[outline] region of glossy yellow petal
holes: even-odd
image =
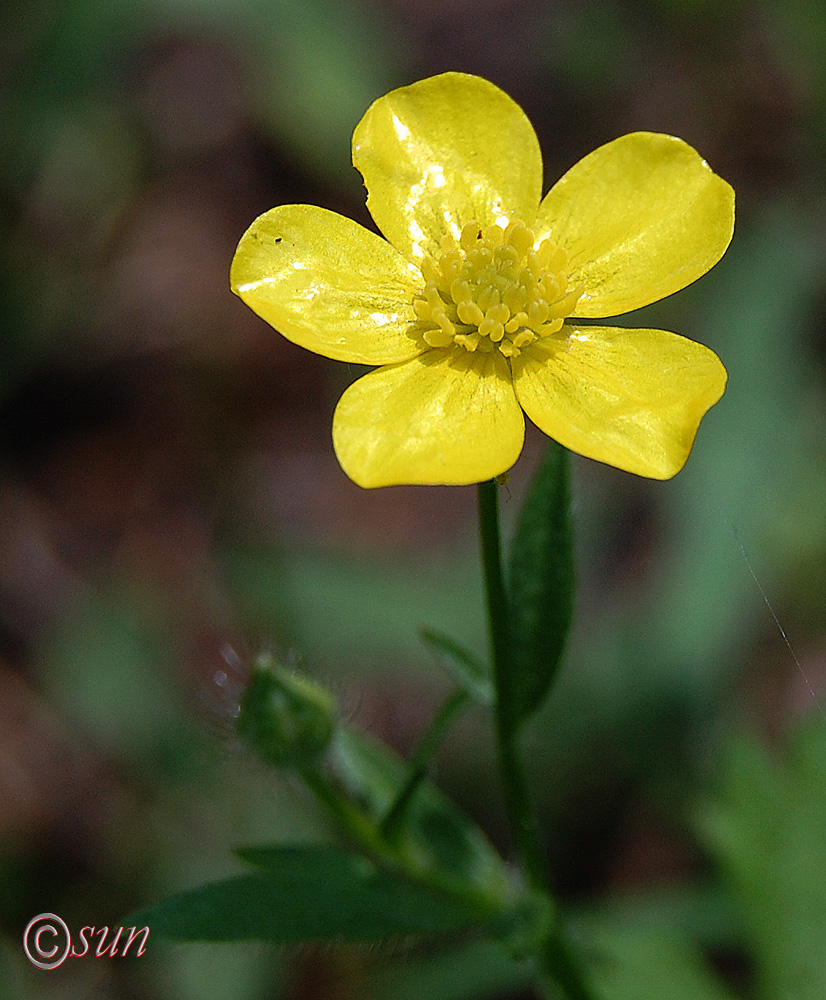
[[[586,327],[563,327],[559,334],[528,346],[512,364],[516,394],[526,413],[544,432],[575,452],[638,475],[667,480],[682,468],[690,452],[701,417],[722,396],[727,378],[723,365],[711,349],[663,330]]]
[[[421,273],[384,240],[343,216],[314,206],[284,204],[258,217],[241,239],[231,267],[231,287],[248,306],[290,340],[303,347],[333,359],[369,364],[383,364],[407,360],[421,352],[421,347],[406,331],[416,319],[412,303],[415,290],[423,285]]]
[[[498,351],[486,354],[435,350],[404,364],[384,367],[359,379],[344,393],[336,409],[333,424],[333,444],[341,466],[354,483],[366,488],[404,484],[437,485],[463,485],[487,480],[508,470],[520,454],[524,437],[524,418],[515,397],[507,363]]]
[[[448,231],[458,238],[464,224],[474,220],[486,225],[516,217],[530,225],[537,211],[542,190],[542,162],[537,137],[522,109],[500,89],[480,77],[457,73],[446,73],[394,91],[372,103],[353,135],[353,164],[363,175],[368,192],[367,205],[383,234],[412,261],[420,261]]]
[[[574,314],[581,317],[603,317],[617,315],[654,302],[683,288],[705,273],[721,258],[732,237],[734,221],[734,193],[731,187],[711,170],[697,152],[680,139],[656,133],[638,132],[616,139],[583,158],[557,182],[542,202],[536,228],[551,235],[569,254],[572,282],[585,288]]]

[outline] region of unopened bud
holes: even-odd
[[[252,671],[250,682],[242,700],[236,729],[266,762],[278,768],[302,771],[317,766],[328,747],[336,730],[336,705],[331,695],[313,681],[287,670],[270,655],[260,657]]]

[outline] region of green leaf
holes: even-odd
[[[695,946],[680,935],[658,929],[629,928],[616,925],[605,927],[595,934],[590,949],[593,955],[591,969],[600,997],[604,1000],[718,1000],[732,1000],[732,995],[708,969]]]
[[[730,746],[726,755],[721,790],[705,818],[705,830],[724,871],[743,918],[754,955],[758,995],[769,997],[793,997],[797,1000],[819,1000],[826,995],[826,883],[823,872],[826,849],[826,732],[823,717],[819,715],[795,737],[785,762],[778,762],[752,739],[743,737]]]
[[[365,941],[400,935],[440,934],[483,923],[488,914],[418,886],[377,867],[364,858],[333,848],[313,845],[246,848],[237,853],[262,871],[241,875],[186,892],[127,917],[128,926],[149,926],[152,935],[180,941],[220,941],[261,940],[287,942],[333,939]]]
[[[408,866],[423,877],[454,888],[456,892],[476,894],[492,915],[511,894],[510,878],[504,863],[480,829],[458,809],[428,780],[422,780],[405,811],[405,829],[402,837],[393,838],[396,846],[405,853]],[[409,766],[384,745],[355,730],[341,728],[332,747],[328,762],[336,780],[349,797],[358,804],[378,826],[382,824],[406,783],[409,775]]]
[[[540,706],[548,691],[558,668],[573,615],[574,595],[573,538],[570,502],[569,452],[558,443],[551,441],[528,492],[520,515],[512,545],[508,578],[508,596],[510,607],[511,671],[507,682],[513,687],[507,699],[514,707],[513,726],[517,727]]]
[[[381,824],[381,831],[385,838],[394,841],[398,833],[404,836],[411,813],[411,805],[426,778],[434,757],[451,725],[464,710],[470,700],[468,693],[463,689],[457,689],[445,701],[419,742],[410,760],[408,775]]]
[[[530,996],[535,973],[530,963],[514,961],[496,942],[484,939],[464,942],[453,948],[425,954],[406,954],[396,961],[383,963],[366,969],[367,983],[366,996],[373,1000],[492,1000],[503,997]]]
[[[426,628],[419,631],[423,641],[441,655],[451,675],[474,700],[489,707],[493,702],[493,687],[487,669],[480,659],[458,642],[439,630]]]

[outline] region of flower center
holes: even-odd
[[[508,358],[516,357],[525,346],[558,331],[582,294],[582,287],[570,287],[567,273],[568,261],[566,252],[547,238],[537,243],[532,231],[519,222],[511,222],[505,230],[495,224],[484,228],[475,220],[463,227],[458,243],[448,234],[441,239],[441,252],[424,258],[421,265],[425,286],[414,298],[413,305],[424,341],[431,347],[440,348],[455,344],[470,352],[498,350]]]

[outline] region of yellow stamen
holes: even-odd
[[[519,221],[513,221],[504,229],[497,225],[483,227],[473,219],[462,229],[458,242],[446,234],[441,241],[441,252],[424,258],[421,265],[423,285],[413,302],[418,327],[427,346],[443,348],[452,344],[469,352],[498,350],[507,358],[516,357],[525,346],[558,331],[582,294],[583,288],[569,286],[567,253],[547,238],[537,242],[533,232]]]

